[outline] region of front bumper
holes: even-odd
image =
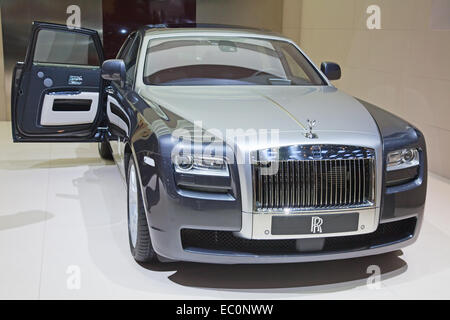
[[[380,209],[381,219],[376,231],[371,233],[332,237],[325,238],[325,244],[321,250],[304,252],[296,250],[295,243],[297,239],[260,239],[246,239],[238,234],[243,230],[242,217],[246,215],[241,212],[239,200],[229,201],[227,206],[215,206],[216,200],[207,201],[203,200],[199,201],[194,198],[175,198],[172,194],[164,192],[164,185],[160,184],[159,201],[149,208],[147,215],[149,223],[153,247],[158,255],[169,260],[219,264],[257,264],[288,263],[344,259],[379,254],[397,250],[415,242],[418,236],[423,218],[423,205],[410,207],[408,209],[391,207],[391,201],[387,201],[388,209],[383,205]],[[389,214],[388,219],[383,219],[384,211]],[[389,200],[393,195],[386,195],[385,200]],[[186,238],[188,232],[192,233],[190,239]],[[394,196],[400,200],[401,193]],[[384,232],[377,235],[381,228]],[[396,211],[399,215],[391,215]]]
[[[325,245],[324,249],[316,252],[298,252],[290,246],[288,240],[281,243],[276,240],[262,240],[273,242],[273,244],[262,243],[255,245],[256,240],[238,239],[232,240],[231,233],[223,232],[186,229],[179,234],[176,240],[165,232],[151,233],[154,240],[154,249],[159,255],[167,259],[205,263],[224,264],[265,264],[288,263],[320,261],[344,259],[380,254],[397,250],[414,243],[417,239],[422,221],[419,216],[409,218],[380,225],[384,232],[384,239],[371,234],[360,236],[359,242],[351,243],[351,237],[344,237],[328,238],[324,241],[332,240],[329,245]],[[402,232],[394,233],[395,229],[402,229]],[[186,234],[186,230],[192,234]],[[404,223],[405,227],[399,225]],[[167,247],[170,242],[170,248]],[[408,230],[412,225],[412,229]]]

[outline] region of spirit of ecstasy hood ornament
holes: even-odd
[[[308,128],[309,131],[304,134],[306,138],[313,139],[318,138],[317,134],[313,133],[312,131],[313,129],[316,125],[316,120],[312,120],[308,119],[307,118]]]

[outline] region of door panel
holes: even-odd
[[[40,123],[41,126],[53,126],[76,125],[94,123],[97,114],[99,94],[98,92],[63,92],[59,91],[45,94],[42,109]]]
[[[66,26],[42,23],[34,23],[26,59],[17,82],[16,88],[12,90],[13,137],[16,142],[63,141],[68,142],[101,141],[102,135],[98,128],[105,124],[105,117],[103,87],[103,82],[101,78],[101,64],[103,60],[103,54],[99,37],[96,31],[85,29],[76,29],[70,30]]]

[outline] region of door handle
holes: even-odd
[[[109,94],[113,95],[115,92],[114,88],[112,86],[108,86],[105,88],[105,92]]]

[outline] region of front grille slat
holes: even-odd
[[[372,158],[352,158],[347,159],[305,160],[285,160],[269,162],[269,165],[253,164],[253,176],[254,187],[253,191],[255,210],[279,211],[286,209],[320,209],[365,206],[372,206],[374,202],[374,162]],[[269,168],[276,170],[261,170]]]
[[[280,206],[279,205],[279,186],[278,175],[276,174],[274,175],[273,175],[275,183],[274,181],[274,184],[273,189],[275,201],[274,200],[275,206],[276,207]]]
[[[357,187],[357,183],[356,168],[356,160],[353,160],[353,190],[353,202],[356,202]]]
[[[330,169],[330,174],[331,172],[330,177],[330,202],[331,206],[332,206],[336,205],[333,202],[333,170],[332,163],[333,162],[329,161]]]
[[[347,203],[347,161],[344,161],[344,200],[343,204],[346,205]]]
[[[290,166],[288,162],[283,162],[283,166],[285,167],[285,194],[287,207],[291,207],[290,201],[291,203],[290,194],[290,180],[289,182],[290,176]]]
[[[362,178],[363,178],[361,170],[362,164],[361,166],[362,159],[358,159],[358,169],[359,173],[358,190],[358,196],[359,202],[362,202],[362,185],[363,183]]]
[[[363,196],[362,200],[365,201],[366,199],[366,186],[364,182],[363,185]],[[362,168],[363,176],[363,180],[367,179],[366,178],[365,168],[364,161],[363,162]]]
[[[322,162],[319,161],[320,173],[320,206],[324,205],[323,204],[323,185],[322,181],[323,179],[322,166]]]
[[[308,206],[312,206],[312,194],[313,190],[311,185],[312,185],[311,181],[312,177],[312,170],[311,163],[309,160],[307,163],[307,177],[308,175],[307,182],[307,191],[308,195],[307,200]]]
[[[258,199],[261,199],[258,201],[261,201],[263,196],[262,194],[263,190],[262,185],[263,187],[262,181],[262,177],[259,175],[258,174],[256,170],[255,169],[254,174],[256,174],[256,178],[258,182],[258,195],[259,195]]]
[[[291,169],[291,181],[292,185],[297,185],[296,180],[296,174],[295,167],[295,163],[291,161],[290,163]],[[296,192],[295,188],[291,188],[291,206],[295,207],[296,205]]]
[[[300,206],[301,202],[301,191],[300,184],[301,186],[300,171],[300,163],[297,161],[294,162],[296,169],[296,176],[297,180],[296,181],[296,185],[298,186],[296,189],[296,201],[295,206],[298,207]]]
[[[267,189],[267,181],[268,177],[267,176],[263,176],[260,178],[261,182],[262,187],[263,185],[263,190],[262,194],[261,203],[263,206],[268,206],[267,199],[267,193],[266,195]]]
[[[328,206],[329,205],[328,198],[328,166],[326,162],[324,163],[325,171],[325,177],[326,181],[325,186],[325,206]]]
[[[343,189],[344,183],[345,181],[343,179],[342,160],[339,160],[339,167],[341,168],[340,173],[340,182],[339,203],[342,203]]]
[[[273,175],[269,175],[268,181],[268,185],[266,193],[267,194],[267,198],[268,206],[270,207],[274,207],[275,203],[274,188],[274,183],[275,177],[274,179]]]
[[[280,188],[279,192],[280,194],[280,204],[285,204],[284,193],[284,168],[282,163],[280,163],[279,170],[279,174],[280,184],[279,182]]]
[[[369,171],[370,172],[368,176],[370,177],[368,178],[371,182],[370,185],[369,199],[372,199],[374,196],[374,183],[371,181],[374,179],[373,175],[374,175],[373,169],[374,170],[373,160],[370,160],[371,165]]]
[[[302,192],[302,200],[300,206],[305,206],[306,204],[307,198],[306,200],[307,195],[306,192],[307,186],[306,179],[306,163],[302,162],[300,162],[300,164],[302,168],[302,182],[301,186]]]
[[[318,196],[319,190],[318,177],[319,173],[318,172],[318,161],[314,161],[315,165],[314,167],[315,169],[315,188],[314,186],[315,200],[314,205],[317,206],[318,204]]]
[[[350,204],[352,202],[353,188],[354,188],[352,184],[353,178],[353,170],[351,163],[351,159],[349,162],[349,182],[348,180],[349,186],[349,193],[348,197],[347,204]]]

